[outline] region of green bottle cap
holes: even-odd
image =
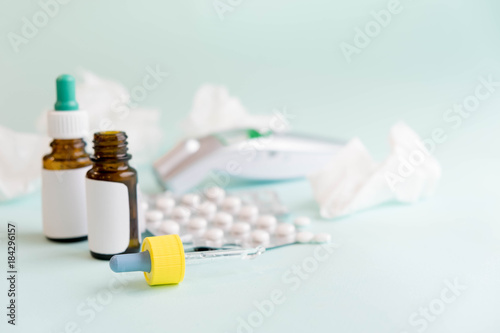
[[[73,76],[66,74],[58,76],[56,81],[57,95],[57,100],[55,104],[55,110],[60,111],[65,111],[78,110],[79,106],[75,98],[75,80]]]

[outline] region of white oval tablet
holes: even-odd
[[[217,212],[214,217],[212,223],[215,226],[222,229],[227,231],[232,224],[233,222],[233,216],[230,214],[226,212]]]
[[[258,229],[252,231],[251,236],[252,242],[254,246],[263,245],[261,246],[265,246],[269,245],[270,237],[269,233],[264,230]]]
[[[217,206],[213,202],[209,201],[205,201],[198,207],[198,211],[200,215],[201,215],[208,220],[212,220],[217,210]]]
[[[166,235],[179,234],[180,228],[179,224],[176,222],[172,220],[165,220],[164,222],[163,220],[158,228],[158,231]]]
[[[327,243],[331,241],[331,235],[327,233],[319,233],[314,235],[313,241],[317,243]]]
[[[161,220],[156,220],[154,221],[149,221],[146,223],[147,229],[156,231],[161,225]]]
[[[175,206],[175,201],[174,199],[170,197],[161,196],[156,199],[155,203],[157,208],[163,212],[165,214],[170,214]]]
[[[150,222],[161,221],[163,218],[163,213],[159,210],[148,210],[145,216],[147,221]]]
[[[217,204],[220,204],[224,198],[225,196],[225,192],[222,188],[215,186],[213,187],[211,187],[205,190],[205,195],[207,199]]]
[[[182,234],[184,235],[179,235],[182,242],[183,243],[191,243],[193,240],[193,235],[189,234]]]
[[[246,205],[242,207],[241,208],[238,215],[239,219],[252,223],[255,221],[258,215],[259,211],[258,212],[258,207],[254,205]]]
[[[241,207],[241,199],[237,197],[233,196],[229,196],[223,200],[221,205],[223,210],[224,210],[232,214],[237,214]]]
[[[174,196],[173,192],[172,192],[168,190],[166,190],[159,194],[159,196],[168,197],[174,197]]]
[[[231,234],[236,237],[240,237],[245,235],[248,234],[251,229],[251,227],[249,223],[245,222],[235,222],[231,228]]]
[[[285,237],[293,235],[295,232],[295,227],[293,224],[285,223],[279,223],[277,226],[276,231],[276,235],[281,237]]]
[[[201,217],[194,217],[189,220],[187,227],[188,232],[190,233],[195,237],[201,237],[205,231],[208,223],[207,223],[206,219],[205,219]]]
[[[311,220],[309,217],[305,216],[300,216],[294,219],[294,225],[299,228],[301,228],[309,226],[311,224]]]
[[[146,211],[149,207],[149,205],[147,201],[140,201],[139,205],[142,210]]]
[[[311,232],[307,231],[300,231],[302,232],[297,232],[295,240],[300,243],[307,243],[311,242],[314,236],[315,235]]]
[[[207,230],[205,234],[205,239],[215,242],[220,241],[223,239],[224,235],[224,231],[218,228],[212,228],[208,230]]]
[[[172,211],[171,218],[180,223],[186,223],[191,215],[191,212],[187,207],[183,206],[176,206]]]
[[[181,200],[182,204],[183,204],[189,207],[194,208],[198,207],[200,203],[200,196],[196,194],[192,193],[189,193],[182,196]]]
[[[256,222],[256,226],[258,229],[262,229],[272,233],[275,229],[277,224],[277,220],[275,216],[271,215],[262,215],[258,217]]]

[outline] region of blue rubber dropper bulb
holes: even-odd
[[[138,271],[147,272],[151,272],[151,259],[149,251],[142,251],[144,252],[127,254],[116,255],[111,258],[109,263],[110,267],[113,271],[117,273]]]
[[[69,111],[78,110],[79,106],[76,100],[75,95],[75,79],[72,75],[64,74],[59,76],[56,80],[57,100],[53,108],[58,111]]]

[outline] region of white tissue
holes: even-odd
[[[432,194],[441,175],[440,165],[425,147],[420,138],[413,130],[403,123],[398,123],[392,127],[390,134],[391,154],[381,163],[377,163],[371,156],[360,140],[356,138],[352,140],[340,151],[333,158],[323,169],[308,177],[316,200],[319,204],[321,217],[332,218],[350,214],[385,202],[396,201],[411,203]]]
[[[94,132],[113,130],[125,131],[128,136],[128,145],[129,151],[133,156],[133,163],[148,162],[156,155],[162,139],[162,132],[159,126],[160,114],[158,110],[139,107],[137,102],[131,99],[128,89],[119,82],[102,78],[88,71],[81,71],[77,76],[76,96],[80,109],[88,111],[89,118],[89,136],[85,139],[89,145],[90,151]],[[46,113],[44,112],[39,120],[39,129],[46,132]]]
[[[37,188],[41,172],[42,156],[50,151],[50,141],[48,137],[44,137],[36,134],[17,132],[2,126],[0,126],[0,163],[0,201],[8,200],[33,191]]]
[[[203,136],[215,132],[237,128],[241,128],[268,129],[272,123],[273,115],[254,115],[247,112],[238,98],[230,96],[227,90],[224,86],[218,86],[206,84],[201,87],[196,93],[194,99],[192,109],[187,118],[183,121],[182,125],[184,132],[187,137],[194,137]]]

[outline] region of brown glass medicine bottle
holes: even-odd
[[[75,80],[71,75],[63,74],[56,79],[57,99],[53,110],[47,112],[47,119],[48,135],[54,139],[51,144],[52,152],[42,158],[42,218],[44,235],[50,240],[62,242],[70,242],[83,240],[87,238],[86,200],[85,193],[85,175],[92,165],[89,156],[85,150],[85,143],[83,139],[87,133],[88,123],[87,113],[83,110],[79,110],[79,106],[75,98]]]
[[[138,223],[137,185],[138,179],[136,170],[128,165],[132,155],[127,153],[127,135],[119,130],[94,133],[94,153],[91,157],[94,166],[87,172],[86,179],[87,212],[89,248],[92,256],[98,259],[109,260],[114,254],[138,252],[140,248],[140,235]]]
[[[79,241],[87,239],[87,235],[85,214],[85,198],[83,182],[85,175],[92,163],[89,156],[85,150],[85,143],[83,139],[56,139],[51,142],[52,151],[43,157],[43,194],[42,199],[44,203],[44,233],[47,238],[54,241],[65,242],[70,242]],[[60,215],[69,208],[63,200],[68,200],[69,198],[73,201],[81,204],[72,205],[65,217],[57,218],[53,215]],[[47,192],[57,192],[58,196],[53,196]],[[60,219],[61,221],[56,226],[54,222]],[[81,222],[75,221],[82,219],[85,220]],[[64,193],[67,189],[66,198]],[[82,186],[77,185],[81,182]]]

